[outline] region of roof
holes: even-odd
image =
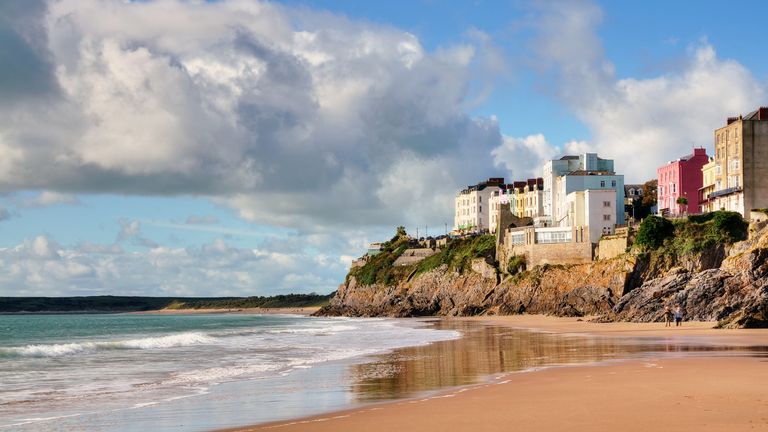
[[[761,107],[756,110],[748,114],[743,117],[743,120],[768,120],[768,108],[764,107]]]
[[[591,171],[581,170],[577,170],[571,172],[565,175],[572,176],[598,176],[607,175],[612,176],[616,175],[614,172],[610,171]]]
[[[560,160],[573,160],[581,158],[578,156],[571,155],[561,156]]]

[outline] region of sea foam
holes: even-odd
[[[216,343],[216,338],[197,332],[187,332],[164,336],[133,339],[118,341],[106,341],[52,344],[40,344],[18,347],[0,348],[0,357],[59,357],[93,353],[100,350],[136,349],[140,350],[159,349]]]

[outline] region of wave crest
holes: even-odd
[[[210,344],[215,343],[216,339],[205,334],[194,332],[183,333],[164,336],[133,339],[120,341],[71,343],[59,344],[44,344],[28,345],[21,347],[0,348],[0,357],[59,357],[91,353],[101,350],[135,349],[140,350],[161,349],[188,346]]]

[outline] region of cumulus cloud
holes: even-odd
[[[654,177],[656,167],[670,160],[690,153],[693,146],[712,146],[713,130],[724,125],[726,117],[746,113],[756,108],[766,96],[765,86],[737,61],[719,58],[713,46],[704,40],[689,47],[686,60],[679,68],[652,78],[618,78],[612,63],[606,57],[596,30],[602,19],[602,12],[593,2],[576,2],[538,3],[532,22],[537,34],[532,45],[540,70],[549,83],[556,82],[555,93],[591,129],[592,137],[589,147],[607,157],[616,159],[617,170],[624,172],[630,181],[640,181]]]
[[[63,247],[47,236],[38,236],[13,247],[0,249],[0,266],[6,270],[0,273],[0,296],[69,295],[91,295],[120,293],[124,295],[185,296],[234,296],[274,294],[278,292],[323,293],[332,291],[338,284],[338,274],[346,269],[346,263],[332,261],[301,251],[289,253],[232,247],[220,239],[200,247],[178,248],[159,247],[143,252],[126,252],[113,245],[82,244],[74,248]]]
[[[41,189],[63,193],[193,194],[213,197],[239,211],[246,218],[272,224],[310,226],[349,223],[389,223],[405,216],[424,219],[431,216],[408,190],[393,198],[392,176],[420,175],[402,168],[412,161],[451,168],[471,155],[483,169],[474,172],[464,169],[434,185],[433,194],[449,196],[460,184],[476,181],[492,163],[489,153],[501,141],[497,123],[465,115],[471,71],[482,70],[485,77],[504,72],[504,60],[481,32],[470,32],[465,43],[428,52],[414,35],[398,29],[352,20],[327,13],[260,2],[189,2],[177,0],[158,2],[126,2],[91,0],[60,0],[25,10],[29,28],[6,27],[25,47],[50,83],[44,102],[10,103],[0,100],[0,190]],[[13,72],[15,81],[23,79],[24,66]],[[388,199],[396,199],[400,207],[393,207]]]

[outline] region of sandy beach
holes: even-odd
[[[408,399],[295,420],[234,429],[238,431],[278,430],[283,431],[453,431],[635,431],[662,430],[689,431],[725,431],[768,430],[768,394],[763,385],[768,379],[768,363],[764,354],[749,354],[738,350],[727,352],[700,352],[693,356],[655,358],[651,356],[639,360],[613,361],[590,365],[556,367],[533,371],[503,374],[490,383],[452,388],[424,398]],[[712,330],[713,323],[685,323],[680,327],[664,327],[663,323],[636,324],[632,323],[595,324],[582,319],[522,315],[505,317],[481,317],[460,319],[571,336],[590,335],[608,338],[630,338],[638,342],[666,340],[672,345],[691,340],[704,345],[736,347],[768,347],[768,330]]]

